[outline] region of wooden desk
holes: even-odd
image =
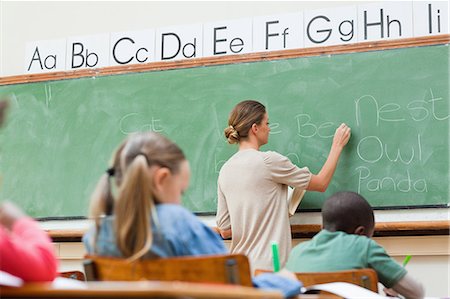
[[[213,298],[225,299],[232,298],[258,298],[277,299],[284,298],[280,292],[272,291],[264,291],[248,287],[229,285],[175,282],[143,281],[135,282],[88,282],[85,289],[78,288],[76,289],[58,288],[49,283],[44,284],[36,283],[30,283],[20,288],[6,287],[0,287],[0,297],[3,298],[102,298],[108,299],[115,298]]]
[[[282,293],[275,291],[264,291],[249,287],[229,285],[195,283],[177,282],[141,281],[134,282],[87,282],[85,289],[77,288],[79,289],[58,288],[49,283],[30,283],[20,288],[8,287],[0,287],[0,297],[5,299],[10,298],[77,298],[82,299],[91,298],[100,299],[123,298],[164,298],[201,299],[208,298],[223,299],[238,298],[279,299],[283,298]],[[329,294],[309,294],[307,295],[299,295],[296,299],[315,299],[342,298],[335,295]]]

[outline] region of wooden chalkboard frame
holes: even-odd
[[[407,236],[423,236],[432,235],[436,236],[443,235],[449,235],[450,231],[450,221],[446,220],[441,220],[439,221],[418,221],[396,222],[384,222],[376,223],[375,228],[374,237],[384,237]],[[68,229],[61,230],[55,229],[57,230],[48,230],[47,232],[54,242],[80,242],[85,230],[78,229],[66,230]],[[291,225],[291,233],[293,239],[300,238],[311,238],[322,229],[320,224],[298,224],[296,225]]]
[[[143,72],[168,70],[173,69],[193,68],[195,67],[243,63],[250,62],[276,60],[303,57],[310,57],[324,55],[364,52],[403,48],[435,45],[446,44],[450,43],[450,34],[420,37],[360,43],[333,46],[274,51],[270,52],[259,52],[247,54],[212,57],[208,57],[186,60],[157,62],[153,62],[144,64],[118,66],[70,71],[56,72],[10,76],[0,78],[0,85],[22,84],[36,82],[72,79],[86,77],[94,77]]]

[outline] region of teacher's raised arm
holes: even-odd
[[[326,191],[330,183],[338,162],[339,157],[344,147],[348,142],[351,134],[350,129],[346,124],[342,123],[336,130],[333,140],[332,146],[330,152],[326,161],[317,175],[312,175],[308,186],[305,190],[324,192]]]

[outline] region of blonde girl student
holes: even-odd
[[[307,167],[299,168],[283,155],[272,151],[260,151],[260,147],[268,142],[269,134],[269,117],[264,105],[256,101],[248,100],[236,105],[229,115],[228,126],[224,131],[225,136],[230,144],[238,143],[239,150],[224,164],[220,171],[218,181],[218,206],[216,219],[218,229],[224,239],[232,237],[230,249],[232,253],[245,253],[249,258],[253,269],[271,270],[272,266],[272,258],[270,248],[272,241],[276,241],[279,245],[280,265],[284,265],[291,249],[291,231],[288,216],[287,194],[289,186],[305,190],[325,192],[336,169],[340,154],[350,138],[350,128],[344,124],[340,125],[336,130],[328,157],[321,170],[317,175],[311,173]]]
[[[224,252],[224,246],[219,236],[200,221],[190,212],[180,205],[183,192],[187,189],[190,177],[190,171],[189,164],[180,148],[174,143],[160,134],[149,132],[134,134],[125,140],[114,153],[112,166],[101,178],[92,196],[90,209],[91,215],[96,221],[95,227],[84,236],[83,240],[88,252],[106,256],[124,257],[132,260],[153,256],[164,257],[207,254],[215,254]]]

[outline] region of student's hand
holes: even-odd
[[[342,149],[348,142],[350,138],[351,134],[351,129],[344,123],[343,123],[336,129],[335,134],[333,140],[333,147],[338,147],[336,148]]]
[[[14,224],[17,220],[26,216],[19,208],[12,203],[10,202],[4,202],[0,204],[0,224],[4,226],[8,229],[11,230]]]
[[[399,294],[391,288],[384,288],[383,290],[386,295],[386,296],[391,297],[396,297],[400,298]]]
[[[276,273],[276,274],[284,277],[287,278],[294,280],[298,280],[297,276],[292,272],[288,270],[285,268],[283,268],[283,269]]]

